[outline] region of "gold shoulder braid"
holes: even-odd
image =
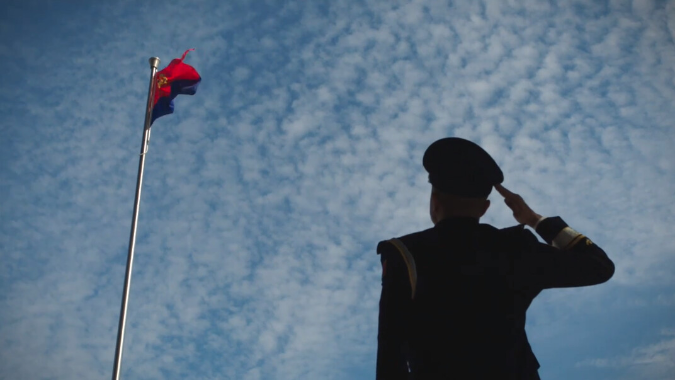
[[[414,299],[416,290],[417,274],[415,262],[414,258],[403,242],[400,239],[393,238],[388,241],[399,251],[405,262],[408,270],[408,274],[412,292],[411,294],[411,298]]]

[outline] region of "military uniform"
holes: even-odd
[[[377,249],[383,267],[378,336],[377,380],[410,379],[538,379],[539,364],[529,345],[525,331],[526,312],[531,302],[543,289],[594,285],[607,281],[614,274],[614,265],[603,251],[586,237],[573,230],[559,217],[544,218],[536,225],[536,231],[548,244],[540,243],[534,235],[522,225],[500,230],[471,217],[450,217],[439,221],[433,228],[378,243]],[[455,180],[443,185],[444,178],[427,158],[446,160],[461,155],[465,161],[487,153],[474,147],[454,140],[441,149],[454,148],[455,152],[435,157],[432,147],[425,154],[425,167],[430,173],[430,182],[456,194],[485,196],[485,184],[458,184]],[[496,172],[489,161],[482,178],[487,182],[500,183],[503,178],[500,171]],[[451,169],[449,177],[462,180]]]

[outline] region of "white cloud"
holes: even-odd
[[[581,367],[588,366],[600,368],[628,368],[631,374],[637,378],[662,379],[670,379],[675,373],[675,330],[671,328],[664,328],[661,332],[662,339],[655,343],[634,348],[629,355],[611,358],[588,359],[578,363],[577,366]]]
[[[186,60],[199,70],[204,80],[196,96],[177,98],[175,114],[155,122],[147,164],[124,361],[125,378],[163,378],[178,377],[263,379],[373,377],[380,265],[373,249],[379,240],[429,227],[427,179],[420,162],[425,148],[436,139],[453,134],[478,141],[494,155],[506,174],[506,185],[519,192],[543,215],[560,215],[607,250],[618,266],[614,280],[601,287],[541,300],[551,321],[568,321],[567,313],[599,315],[613,311],[596,305],[612,304],[622,286],[641,288],[657,284],[672,289],[673,243],[668,226],[673,226],[673,101],[675,97],[672,4],[612,3],[605,9],[583,2],[573,5],[533,1],[526,4],[371,1],[366,3],[334,2],[324,7],[291,2],[266,6],[199,4],[150,7],[132,2],[83,6],[72,12],[53,8],[47,25],[40,14],[13,7],[4,15],[0,67],[6,75],[0,96],[2,226],[0,230],[0,378],[92,378],[107,377],[112,365],[147,75],[147,55],[159,55],[165,64],[188,48],[197,48]],[[486,221],[502,227],[513,223],[510,214],[495,194]],[[563,323],[539,322],[537,331],[550,330],[550,334],[596,333]],[[672,348],[663,345],[630,354],[636,359],[657,360]],[[646,307],[670,302],[665,292],[645,302]],[[560,366],[575,363],[559,349]]]

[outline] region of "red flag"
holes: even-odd
[[[167,114],[173,113],[174,109],[173,99],[179,94],[194,95],[201,80],[201,77],[193,67],[183,62],[188,53],[195,49],[189,49],[184,53],[180,59],[173,59],[168,66],[163,69],[156,74],[155,83],[156,83],[151,124],[158,118]]]

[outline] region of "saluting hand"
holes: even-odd
[[[526,203],[521,196],[510,191],[501,185],[495,185],[496,190],[502,195],[507,206],[513,211],[513,215],[517,222],[521,224],[525,224],[533,228],[542,216],[532,210]]]

